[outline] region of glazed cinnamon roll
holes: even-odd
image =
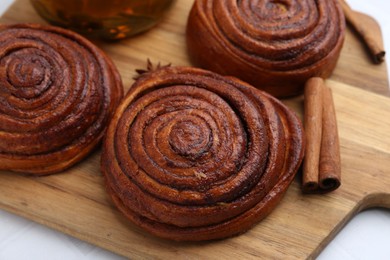
[[[221,74],[235,76],[278,97],[285,97],[301,93],[307,79],[316,76],[325,78],[330,76],[336,64],[343,44],[345,31],[345,21],[343,13],[337,0],[245,0],[241,1],[231,0],[226,1],[196,0],[190,13],[187,26],[187,44],[189,54],[194,64]]]
[[[30,24],[0,25],[0,169],[40,175],[58,172],[64,170],[82,159],[98,144],[106,130],[110,117],[123,95],[121,79],[114,65],[104,53],[86,39],[70,31],[54,27]]]
[[[117,207],[134,224],[159,237],[181,241],[207,240],[224,238],[244,232],[262,219],[275,207],[290,184],[302,160],[304,146],[301,123],[293,112],[273,97],[237,79],[226,77],[204,70],[186,67],[165,67],[144,74],[135,82],[118,108],[108,129],[103,147],[101,167],[106,179],[107,189]]]

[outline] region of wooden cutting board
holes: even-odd
[[[302,195],[300,188],[300,173],[296,178],[279,206],[263,221],[248,232],[240,236],[219,241],[199,243],[177,243],[154,238],[128,223],[114,207],[105,192],[99,166],[100,150],[96,151],[84,161],[64,173],[45,177],[27,177],[7,172],[0,172],[0,207],[9,211],[125,256],[133,258],[198,258],[202,259],[251,258],[302,259],[315,257],[345,224],[350,219],[357,213],[366,208],[377,206],[390,208],[390,103],[386,65],[373,65],[355,35],[348,32],[347,37],[338,66],[331,79],[326,82],[333,90],[337,114],[341,144],[342,174],[342,186],[335,192],[324,195]],[[135,69],[145,67],[146,59],[179,65],[190,65],[186,52],[184,39],[186,19],[193,0],[181,0],[176,2],[164,20],[153,30],[133,38],[115,43],[95,42],[110,55],[118,67],[127,90],[131,84]],[[2,23],[27,22],[44,23],[33,10],[28,0],[17,0],[0,19]],[[283,101],[298,112],[302,114],[302,97]],[[373,19],[362,15],[364,20],[381,40],[380,29]]]

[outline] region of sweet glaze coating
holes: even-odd
[[[218,239],[242,233],[265,217],[276,205],[290,184],[302,160],[304,148],[303,131],[299,120],[294,113],[273,97],[235,78],[224,77],[208,71],[186,67],[165,67],[143,74],[133,85],[118,108],[108,129],[103,148],[101,166],[106,179],[107,189],[116,205],[130,221],[157,236],[169,239],[188,241]]]
[[[196,0],[189,15],[186,34],[189,55],[194,64],[221,74],[235,76],[277,97],[285,97],[302,93],[305,82],[310,78],[316,76],[325,78],[329,77],[335,67],[344,41],[345,29],[345,18],[337,0],[248,0],[238,1],[230,0],[226,1]]]
[[[86,39],[70,31],[54,27],[34,24],[0,25],[0,169],[40,175],[54,173],[64,170],[82,159],[98,144],[106,130],[110,117],[123,95],[123,88],[119,73],[109,58],[99,49]]]

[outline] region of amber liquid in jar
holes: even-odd
[[[171,5],[174,0],[30,0],[37,12],[46,20],[52,24],[70,29],[82,34],[111,40],[120,39],[131,36],[151,28],[159,21]]]

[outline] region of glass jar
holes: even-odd
[[[120,39],[131,36],[151,28],[159,21],[171,5],[174,0],[31,0],[32,5],[41,16],[51,24],[67,28],[88,36],[102,38],[110,40]]]

